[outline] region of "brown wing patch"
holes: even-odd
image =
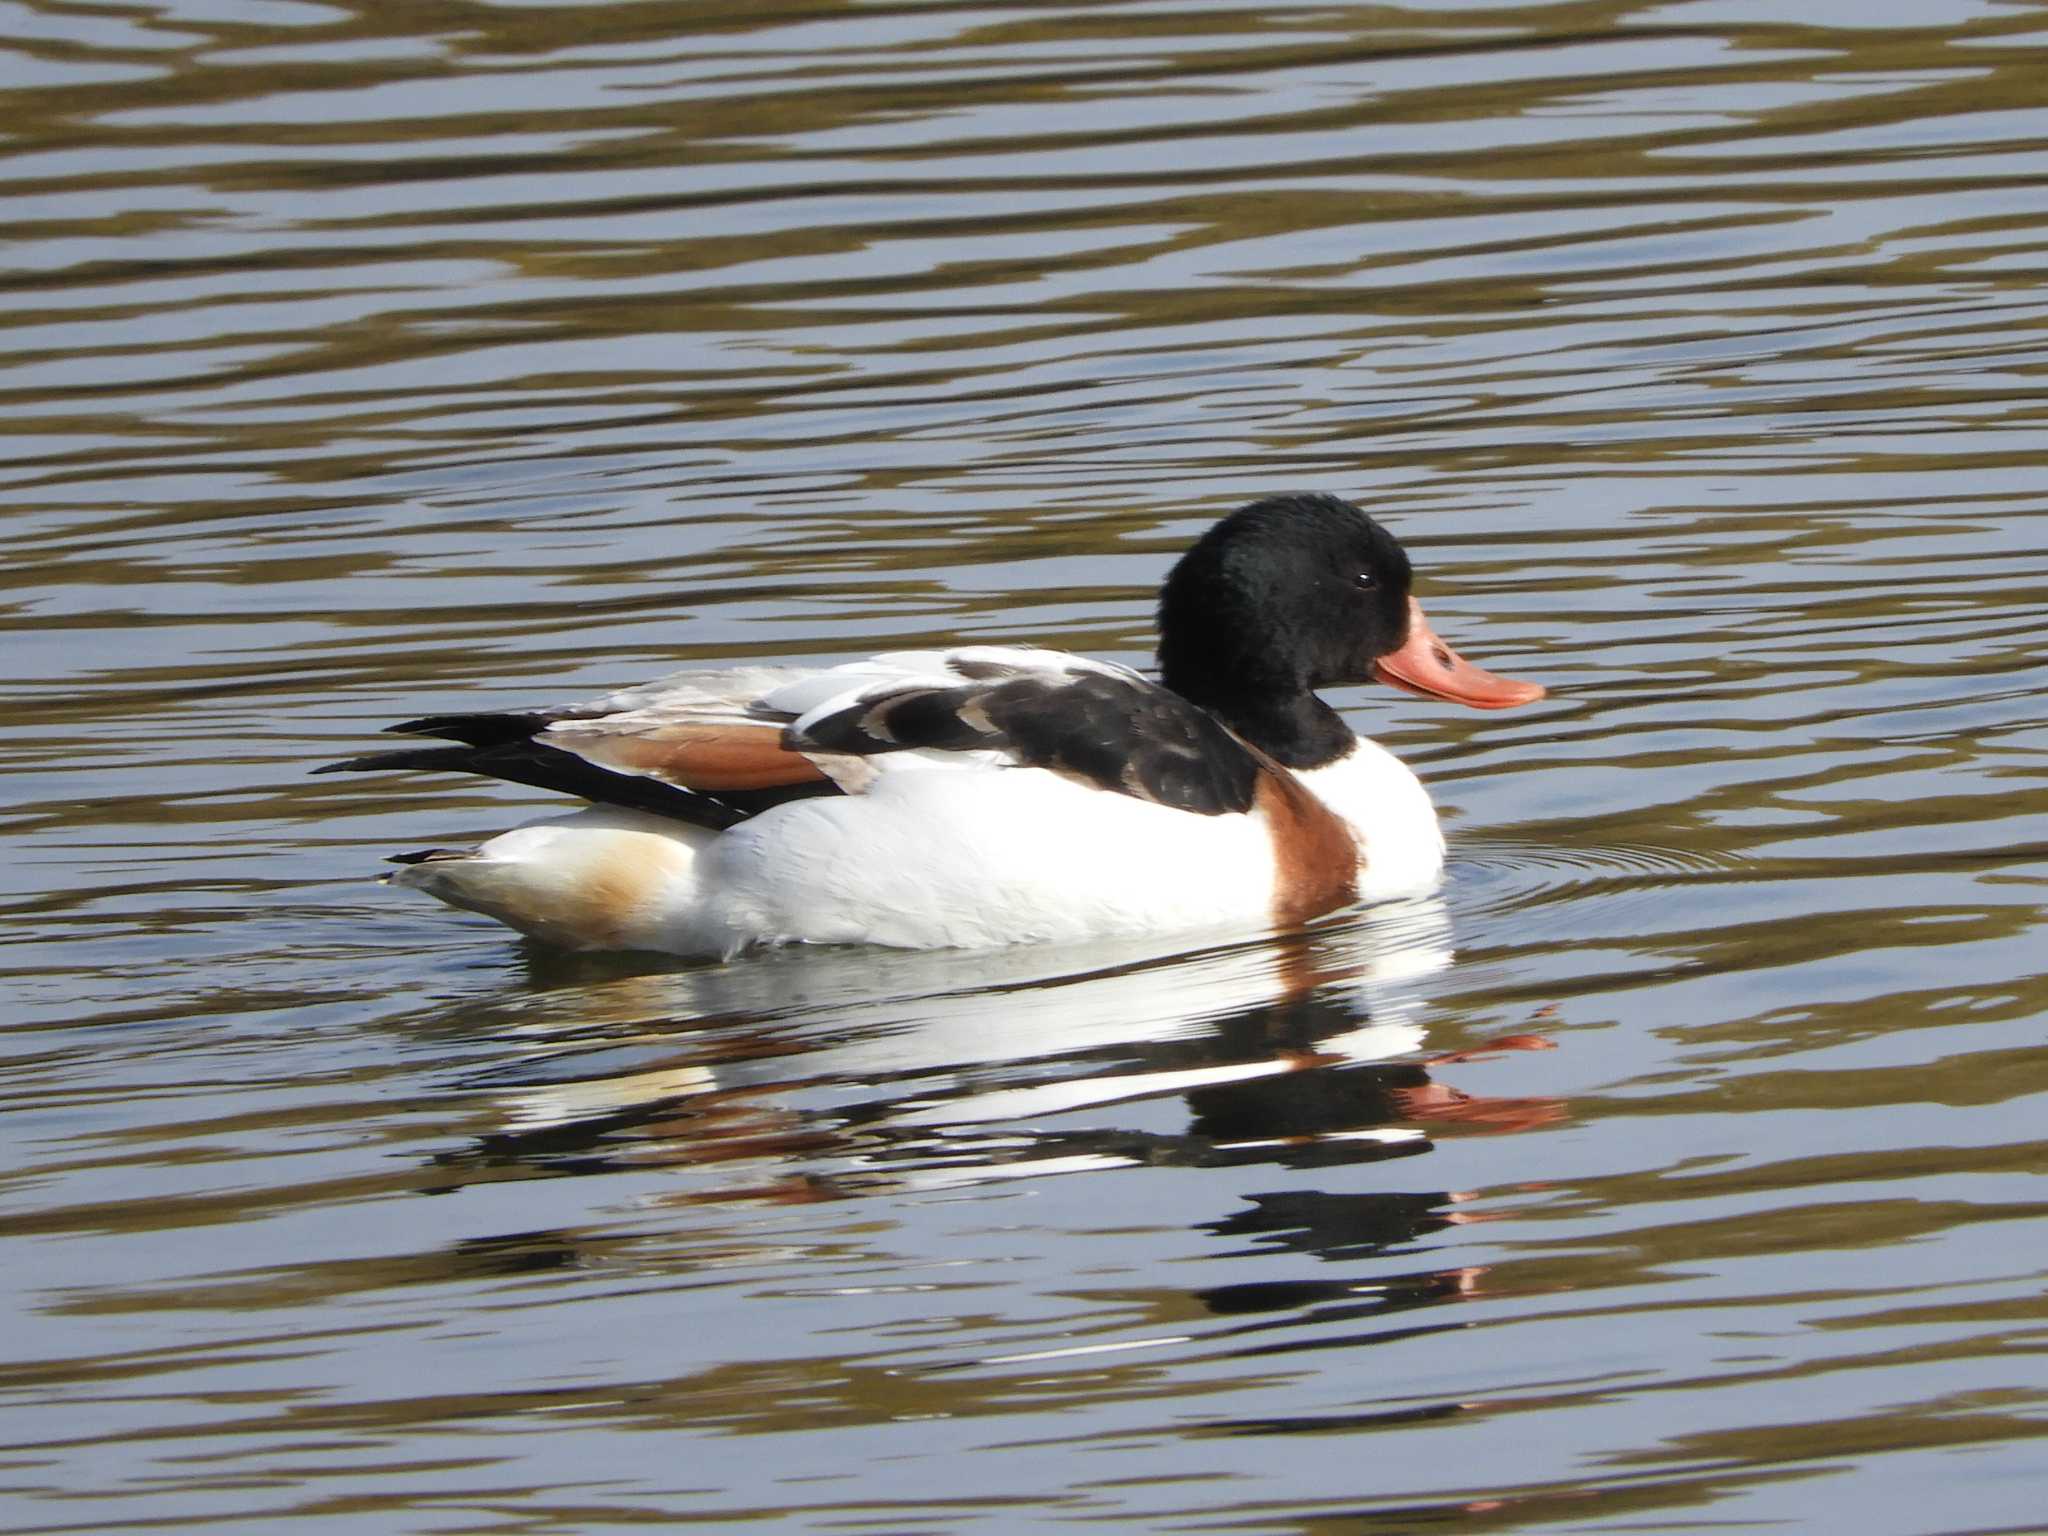
[[[807,756],[786,746],[782,722],[680,721],[628,732],[617,727],[591,729],[557,724],[543,733],[540,740],[605,768],[651,777],[690,789],[716,792],[775,788],[827,780],[827,774]]]
[[[1254,793],[1255,813],[1262,817],[1273,839],[1275,862],[1274,918],[1277,926],[1294,926],[1345,904],[1356,897],[1359,859],[1358,845],[1348,826],[1288,770],[1262,755]]]

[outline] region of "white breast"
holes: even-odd
[[[1362,738],[1347,756],[1323,768],[1299,770],[1296,777],[1351,825],[1361,847],[1360,898],[1372,900],[1429,890],[1441,880],[1446,848],[1433,804],[1417,775],[1388,750]]]

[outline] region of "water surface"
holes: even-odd
[[[65,4],[0,5],[0,624],[8,662],[0,1011],[1,1523],[10,1531],[594,1531],[686,1520],[776,1530],[1853,1530],[1869,1534],[2037,1530],[2048,1495],[2048,1188],[2043,1188],[2048,564],[2048,18],[2018,3],[1272,6]],[[305,776],[395,717],[557,700],[697,662],[808,661],[957,639],[1022,639],[1145,662],[1152,588],[1177,548],[1230,506],[1290,487],[1358,498],[1410,544],[1438,627],[1473,659],[1552,685],[1544,705],[1484,718],[1360,689],[1336,701],[1430,780],[1453,839],[1445,890],[1273,940],[949,956],[797,951],[701,968],[538,954],[500,928],[372,883],[382,853],[485,835],[552,807],[507,785]]]

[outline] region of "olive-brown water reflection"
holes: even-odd
[[[2,4],[0,621],[10,665],[0,1085],[8,1359],[0,1368],[0,1522],[8,1529],[596,1530],[674,1519],[938,1532],[1088,1521],[1129,1529],[2037,1529],[2044,1497],[2043,943],[2048,299],[2048,23],[2035,5],[1943,0],[1905,13],[1722,0],[1556,7],[855,6]],[[1364,500],[1409,542],[1447,637],[1554,694],[1519,716],[1476,719],[1360,691],[1340,702],[1432,781],[1453,836],[1444,898],[1340,918],[1278,942],[974,956],[794,952],[695,970],[528,955],[504,931],[373,886],[378,854],[501,829],[542,802],[501,786],[303,777],[401,714],[560,699],[698,661],[810,659],[960,637],[1024,638],[1143,661],[1152,583],[1194,529],[1252,494],[1304,486]]]

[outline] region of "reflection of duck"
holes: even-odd
[[[473,1152],[447,1162],[584,1167],[609,1159],[721,1170],[695,1198],[809,1198],[886,1188],[928,1189],[1146,1163],[1204,1166],[1275,1163],[1305,1169],[1425,1152],[1430,1143],[1403,1108],[1403,1095],[1431,1080],[1416,1059],[1427,980],[1451,962],[1449,921],[1441,900],[1400,900],[1296,935],[1172,956],[1167,939],[1006,950],[992,954],[796,951],[732,967],[621,977],[555,1000],[543,1031],[492,1026],[493,1039],[527,1038],[526,1056],[466,1085],[487,1095],[496,1123]]]
[[[488,1252],[451,1251],[451,1274],[577,1263],[632,1291],[717,1283],[711,1271],[762,1276],[775,1296],[900,1297],[924,1344],[891,1355],[889,1370],[1053,1386],[1062,1369],[1194,1347],[1205,1361],[1396,1339],[1448,1323],[1417,1312],[1490,1292],[1482,1249],[1443,1236],[1490,1213],[1434,1172],[1430,1138],[1401,1107],[1406,1093],[1431,1081],[1421,1030],[1451,959],[1449,914],[1435,896],[1387,902],[1282,936],[1172,955],[1169,937],[987,952],[793,949],[756,955],[730,966],[656,970],[606,957],[535,954],[526,983],[407,1018],[403,1034],[442,1059],[450,1030],[474,1043],[446,1101],[468,1139],[435,1155],[423,1188],[561,1178],[554,1201],[575,1215],[551,1231],[529,1228]],[[1111,1316],[1074,1327],[1067,1311],[980,1328],[971,1320],[1027,1253],[1052,1267],[1033,1278],[1063,1298],[1087,1291]],[[1455,1413],[1455,1402],[1402,1403],[1370,1413]],[[1153,1263],[1169,1253],[1220,1263]],[[842,1202],[836,1212],[785,1208]]]
[[[1433,635],[1410,593],[1410,562],[1394,538],[1348,502],[1294,495],[1254,503],[1216,524],[1177,564],[1162,589],[1158,683],[1117,665],[1011,646],[899,653],[819,672],[772,669],[676,676],[586,703],[528,713],[433,716],[392,728],[460,744],[371,754],[319,770],[454,769],[583,794],[602,808],[508,832],[473,850],[406,854],[394,879],[567,947],[729,955],[751,943],[862,942],[929,948],[1292,924],[1355,899],[1427,888],[1440,876],[1444,848],[1433,810],[1417,778],[1386,751],[1356,737],[1314,690],[1370,679],[1488,709],[1540,698],[1544,690],[1468,666]]]

